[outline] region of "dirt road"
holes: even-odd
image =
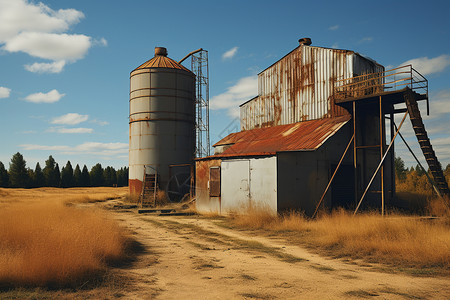
[[[321,257],[301,247],[291,245],[279,237],[271,237],[256,235],[251,232],[234,230],[221,225],[221,220],[210,219],[193,216],[187,217],[139,215],[133,212],[113,212],[114,216],[132,232],[134,236],[147,250],[132,267],[124,270],[125,274],[131,281],[130,285],[121,292],[125,298],[148,299],[335,299],[363,298],[380,299],[450,299],[449,277],[416,277],[403,274],[393,274],[377,270],[377,266]]]

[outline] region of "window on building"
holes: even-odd
[[[209,196],[215,197],[219,197],[220,195],[221,190],[220,189],[220,167],[210,167],[210,183]]]

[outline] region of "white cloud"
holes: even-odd
[[[24,32],[8,40],[3,49],[12,52],[24,52],[32,56],[52,60],[71,60],[73,61],[84,57],[91,45],[91,38],[85,35],[74,35],[36,32]]]
[[[60,73],[63,69],[66,63],[64,60],[60,60],[62,61],[57,61],[50,63],[34,63],[31,65],[24,65],[25,69],[31,72],[38,73]]]
[[[229,115],[234,117],[239,115],[239,105],[257,95],[257,76],[256,75],[252,76],[246,77],[240,79],[236,84],[228,88],[226,92],[218,95],[211,98],[210,104],[210,108],[214,110],[227,109]]]
[[[92,120],[89,122],[97,124],[101,126],[104,126],[109,124],[110,123],[106,121],[102,121],[96,119]]]
[[[128,153],[128,143],[110,143],[90,142],[86,142],[77,146],[57,145],[51,146],[45,145],[27,144],[23,144],[19,146],[25,150],[33,150],[52,151],[59,152],[63,154],[84,154],[100,156],[109,155],[116,155],[121,154]]]
[[[333,25],[335,26],[330,26],[328,29],[332,31],[334,31],[338,29],[339,29],[339,25]]]
[[[413,67],[415,69],[423,75],[427,75],[440,72],[442,71],[450,65],[450,57],[447,55],[442,55],[437,57],[429,59],[428,57],[422,57],[409,60],[401,64],[400,66],[409,65],[410,63]]]
[[[62,94],[60,93],[55,89],[47,93],[43,93],[41,92],[28,95],[25,99],[26,101],[36,103],[53,103],[59,101],[66,94]]]
[[[11,90],[11,89],[4,87],[0,87],[0,98],[9,98]]]
[[[431,95],[430,100],[430,117],[434,118],[435,117],[440,117],[444,114],[450,114],[450,90],[443,90],[434,95],[434,94]]]
[[[223,61],[224,60],[233,58],[236,54],[238,50],[238,47],[234,47],[224,53],[222,56]]]
[[[331,48],[336,49],[340,48],[339,47],[339,45],[337,42],[335,43],[331,46]]]
[[[361,39],[358,43],[368,43],[373,41],[373,37],[365,37]]]
[[[47,132],[54,132],[66,134],[77,134],[92,133],[94,129],[90,128],[66,128],[62,127],[60,128],[56,127],[52,127],[48,129]]]
[[[105,48],[108,44],[107,40],[104,38],[102,38],[98,40],[94,40],[93,43],[95,45],[101,46],[105,46]]]
[[[89,117],[88,115],[83,115],[76,113],[70,113],[54,118],[51,123],[54,124],[74,125],[87,121]]]
[[[62,9],[55,11],[42,3],[35,4],[25,0],[0,0],[0,41],[4,42],[12,38],[22,32],[63,32],[69,29],[70,26],[76,24],[84,17],[83,13],[74,9]]]
[[[60,73],[67,63],[82,59],[93,45],[107,45],[107,41],[103,38],[99,40],[95,40],[88,36],[81,34],[70,34],[66,33],[72,25],[79,23],[84,18],[84,14],[80,11],[73,9],[64,9],[54,10],[42,3],[34,3],[28,0],[0,0],[0,49],[10,52],[24,52],[31,56],[54,61],[49,63],[36,63],[24,66],[29,72],[48,73]]]

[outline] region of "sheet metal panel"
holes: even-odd
[[[258,97],[242,105],[240,109],[241,125],[241,130],[281,125],[310,120],[347,115],[347,111],[343,108],[334,104],[333,90],[336,80],[351,78],[355,74],[376,72],[383,67],[370,60],[363,57],[352,51],[307,46],[303,45],[297,48],[258,75]]]
[[[269,211],[275,214],[277,213],[277,156],[272,156],[274,157],[250,159],[250,202],[255,206]]]
[[[249,206],[262,209],[266,209],[275,214],[277,213],[277,191],[276,156],[262,158],[223,160],[221,166],[221,212],[226,213],[232,211],[241,211],[248,208]]]
[[[250,159],[244,160],[236,160],[222,161],[221,168],[221,212],[225,213],[226,212],[242,210],[249,206],[250,187],[249,183],[250,177],[249,170],[250,172]]]

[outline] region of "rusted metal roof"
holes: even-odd
[[[133,71],[133,72],[140,69],[157,68],[167,68],[185,70],[183,71],[191,72],[190,70],[185,67],[174,60],[166,56],[161,55],[157,55],[141,65],[134,70]]]
[[[317,149],[330,137],[336,133],[342,126],[350,120],[351,116],[342,116],[334,118],[328,118],[301,122],[285,125],[264,128],[260,128],[233,133],[224,138],[212,146],[224,146],[225,150],[221,153],[208,158],[221,157],[246,156],[256,156],[273,155],[278,152],[293,151],[309,151]]]

